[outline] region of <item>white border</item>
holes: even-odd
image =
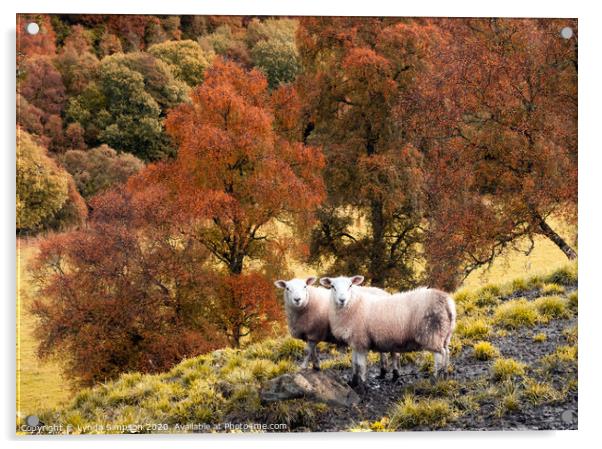
[[[181,0],[156,3],[139,0],[89,0],[76,2],[65,0],[20,0],[17,5],[2,1],[2,79],[4,103],[1,108],[4,146],[1,151],[3,175],[0,179],[2,187],[3,246],[1,271],[5,277],[2,315],[4,327],[2,383],[4,390],[1,412],[2,437],[10,447],[30,443],[37,438],[18,438],[14,437],[15,321],[14,179],[15,162],[14,149],[15,136],[14,77],[15,12],[62,13],[210,14],[257,15],[351,15],[447,16],[471,17],[482,16],[527,17],[577,17],[579,21],[579,121],[580,215],[579,219],[580,287],[580,314],[579,333],[580,355],[579,390],[579,432],[480,432],[377,434],[245,435],[204,435],[183,437],[163,436],[144,437],[46,438],[39,442],[46,447],[81,446],[105,448],[107,444],[131,448],[144,447],[219,445],[225,448],[245,446],[272,447],[301,447],[323,443],[330,446],[363,447],[376,444],[393,445],[447,446],[502,448],[526,444],[550,447],[577,447],[596,440],[599,416],[600,328],[602,295],[597,290],[597,262],[602,249],[600,235],[602,224],[600,209],[601,177],[600,108],[602,101],[600,94],[600,18],[591,2],[565,1],[529,2],[523,0],[505,0],[500,2],[449,0],[395,2],[391,0],[350,1],[300,0],[293,1],[277,0]]]

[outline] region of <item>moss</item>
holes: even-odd
[[[543,332],[541,332],[536,334],[532,337],[534,342],[536,342],[541,343],[546,341],[547,339],[547,335]]]
[[[456,327],[456,333],[458,336],[470,339],[477,338],[484,338],[488,336],[491,329],[488,321],[484,318],[478,318],[465,318],[458,320]]]
[[[443,399],[431,399],[429,398],[417,400],[411,395],[406,395],[403,399],[392,411],[390,415],[389,427],[394,430],[403,429],[409,429],[417,427],[426,427],[434,429],[443,427],[457,418],[458,412],[451,406],[449,402]]]
[[[483,360],[481,361],[489,360],[495,358],[499,356],[499,350],[493,345],[489,342],[485,341],[479,341],[473,345],[474,355],[477,360]]]
[[[494,380],[499,381],[503,381],[510,380],[516,377],[524,376],[526,366],[522,363],[515,360],[511,358],[498,358],[493,364],[491,368],[491,373]]]
[[[555,319],[568,318],[570,315],[567,305],[566,300],[558,296],[545,296],[537,299],[534,304],[541,316],[545,317],[545,319]]]
[[[525,299],[518,299],[516,300],[508,301],[497,308],[494,315],[494,321],[495,323],[508,329],[516,329],[525,326],[529,327],[535,325],[541,319],[534,305]]]

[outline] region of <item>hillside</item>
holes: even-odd
[[[160,375],[125,374],[115,381],[79,392],[67,407],[39,412],[38,416],[51,433],[83,433],[267,431],[377,431],[447,429],[538,429],[577,428],[577,269],[571,264],[548,274],[456,293],[458,308],[458,325],[452,344],[452,366],[447,378],[432,382],[428,378],[432,369],[432,357],[425,353],[406,353],[402,360],[402,377],[397,381],[377,379],[376,354],[372,354],[367,393],[358,405],[348,409],[338,409],[303,399],[277,402],[265,405],[259,400],[259,389],[266,380],[296,370],[303,352],[303,342],[289,338],[267,340],[239,350],[224,349],[184,361],[169,371]],[[342,379],[349,380],[350,352],[322,344],[321,351],[323,369],[336,371]],[[285,428],[262,427],[257,424],[286,424]]]

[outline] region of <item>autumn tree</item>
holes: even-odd
[[[83,151],[79,150],[70,150],[61,155],[60,162],[73,177],[80,193],[88,200],[97,194],[126,182],[128,178],[139,171],[144,167],[144,163],[131,154],[127,153],[119,153],[105,144],[99,147]]]
[[[247,72],[236,64],[217,59],[205,74],[205,81],[192,94],[192,104],[185,103],[172,110],[167,119],[166,128],[179,147],[177,159],[173,162],[151,166],[130,183],[136,190],[158,183],[171,192],[174,209],[188,213],[195,226],[196,236],[224,270],[215,283],[218,295],[231,306],[217,308],[216,313],[226,325],[231,344],[238,345],[246,332],[257,330],[276,317],[274,289],[255,271],[248,273],[250,260],[264,273],[282,269],[283,252],[299,241],[295,237],[280,241],[273,225],[278,221],[289,224],[299,233],[306,229],[312,217],[312,212],[323,196],[323,186],[320,171],[323,165],[322,153],[315,148],[281,138],[274,130],[266,78],[257,69]],[[245,299],[240,296],[253,279],[254,288]],[[242,299],[247,306],[237,306]]]
[[[85,229],[53,235],[42,243],[31,273],[39,291],[30,309],[36,318],[36,335],[39,340],[38,355],[43,358],[54,356],[60,359],[72,384],[86,386],[112,379],[127,371],[154,372],[165,371],[186,357],[191,357],[226,344],[226,340],[217,327],[207,321],[201,296],[208,279],[204,266],[208,252],[193,238],[179,232],[170,220],[173,216],[166,199],[158,189],[135,197],[120,189],[97,196],[92,202],[93,213]]]
[[[451,95],[456,113],[454,132],[432,159],[432,171],[436,170],[439,179],[432,178],[430,183],[431,229],[426,247],[428,259],[439,261],[440,269],[429,274],[434,283],[452,286],[477,267],[489,264],[507,248],[522,248],[529,252],[537,235],[543,236],[553,242],[570,259],[576,258],[576,252],[554,227],[553,218],[573,224],[576,220],[577,188],[577,89],[576,38],[561,39],[559,32],[567,23],[576,30],[575,22],[496,19],[480,19],[445,23],[458,42],[452,47],[447,66],[455,68],[447,75],[447,83],[455,89]]]
[[[16,40],[17,46],[17,67],[19,67],[19,61],[28,56],[49,56],[54,55],[56,48],[55,40],[56,36],[49,16],[42,14],[17,14]],[[37,34],[31,34],[27,32],[27,25],[30,23],[35,23],[39,26],[39,30]]]
[[[67,199],[67,193],[68,180],[66,174],[47,154],[46,149],[39,145],[27,132],[17,129],[16,207],[17,230],[34,229],[50,218],[63,206]]]
[[[194,87],[202,82],[204,72],[209,65],[213,55],[204,51],[198,43],[191,40],[183,41],[170,41],[155,45],[149,48],[148,52],[157,58],[167,64],[176,79],[184,82],[189,86]]]
[[[90,41],[82,26],[76,25],[69,36],[65,40],[64,46],[60,51],[55,59],[55,64],[61,75],[68,96],[72,96],[79,95],[85,88],[91,80],[95,77],[99,62],[93,51]]]
[[[266,74],[271,89],[281,84],[293,81],[296,77],[300,69],[299,58],[295,42],[295,35],[298,24],[296,20],[288,19],[269,19],[262,21],[255,19],[248,26],[245,39],[250,50],[252,64]]]
[[[417,79],[426,75],[430,39],[435,30],[427,24],[396,19],[302,18],[297,38],[304,72],[297,84],[305,105],[299,116],[305,125],[301,131],[307,141],[323,144],[327,160],[325,175],[328,191],[328,203],[319,212],[320,222],[312,237],[312,260],[318,262],[325,256],[334,256],[333,272],[362,272],[371,284],[396,288],[409,287],[418,281],[418,264],[421,260],[420,247],[423,238],[424,174],[421,136],[415,132],[414,125],[421,113],[421,94]]]
[[[163,111],[186,99],[187,88],[185,84],[174,79],[168,67],[161,61],[147,53],[133,53],[129,54],[116,54],[105,58],[101,61],[98,71],[98,77],[86,87],[80,95],[71,98],[67,110],[68,121],[79,123],[85,131],[86,144],[94,146],[104,143],[118,150],[129,152],[144,160],[155,160],[173,155],[174,149],[163,129]]]

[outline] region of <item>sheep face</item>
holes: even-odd
[[[353,297],[354,293],[354,286],[359,285],[364,281],[364,277],[362,276],[345,277],[342,276],[334,278],[321,278],[320,283],[331,290],[331,300],[337,307],[344,307],[349,304]]]
[[[308,287],[314,283],[316,279],[315,277],[310,277],[305,280],[299,279],[293,279],[288,281],[280,280],[274,282],[275,286],[284,290],[284,298],[285,304],[294,308],[304,308],[309,303],[309,296]]]

